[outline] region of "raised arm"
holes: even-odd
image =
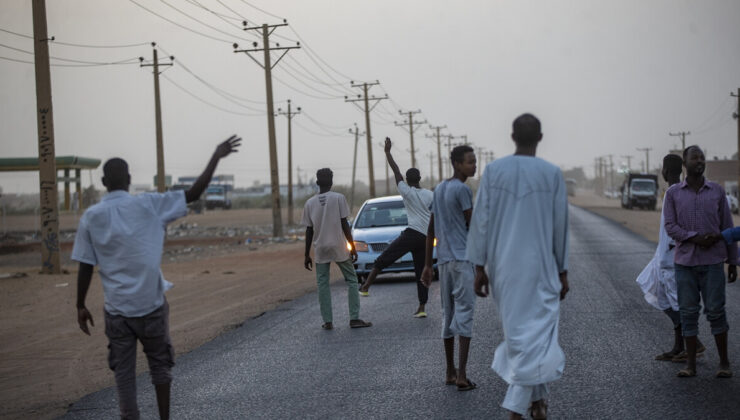
[[[198,200],[211,181],[217,165],[220,159],[227,156],[233,152],[238,152],[237,147],[240,147],[241,138],[233,134],[230,138],[218,145],[205,169],[192,186],[185,193],[187,204]]]
[[[404,180],[404,179],[398,166],[392,156],[391,151],[392,143],[390,138],[386,136],[385,142],[385,146],[384,150],[388,163],[394,174],[396,184],[398,184]]]

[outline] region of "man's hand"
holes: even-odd
[[[564,272],[559,274],[559,278],[561,283],[560,300],[563,300],[568,292],[569,292],[569,286],[567,276],[567,272]]]
[[[487,297],[490,291],[490,282],[488,277],[483,266],[475,266],[475,278],[474,287],[476,295],[480,297]]]
[[[433,268],[431,267],[425,266],[420,279],[421,282],[425,287],[429,288],[431,285],[432,280],[434,275]]]
[[[736,265],[735,265],[729,264],[731,265],[728,265],[727,273],[728,279],[728,283],[734,283],[737,278],[737,269]]]
[[[710,247],[723,238],[722,238],[721,234],[715,233],[710,233],[706,234],[698,234],[689,239],[689,241],[694,243],[700,247],[705,248]]]
[[[236,135],[232,135],[230,138],[218,145],[214,153],[214,156],[220,159],[225,157],[234,152],[238,152],[237,148],[240,146],[241,138]]]
[[[78,323],[81,330],[87,335],[91,335],[87,325],[87,321],[89,320],[91,326],[94,326],[94,322],[92,317],[86,307],[80,307],[82,308],[77,308],[78,312]]]
[[[390,138],[386,136],[384,148],[385,153],[389,153],[391,151],[392,143]]]
[[[310,256],[308,255],[306,255],[304,259],[304,266],[306,270],[312,271],[312,260]]]
[[[356,250],[354,244],[351,245],[350,255],[353,263],[357,261],[358,259],[358,255]]]

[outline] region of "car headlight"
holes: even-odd
[[[354,241],[355,248],[357,252],[368,252],[369,248],[368,249],[368,245],[366,242],[358,241]],[[347,246],[349,251],[350,249],[351,251],[351,246],[348,241]]]
[[[435,237],[433,241],[433,246],[436,247],[437,245],[437,238]]]

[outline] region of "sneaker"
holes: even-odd
[[[364,292],[362,291],[358,291],[359,295],[365,297],[369,297],[369,291]]]
[[[355,319],[357,320],[351,320],[349,324],[350,328],[358,328],[371,327],[372,323],[371,322],[367,322],[360,319]]]
[[[423,311],[420,311],[412,315],[416,318],[425,318],[427,317],[427,313]]]

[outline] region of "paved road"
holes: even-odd
[[[349,330],[344,284],[333,288],[336,330],[321,331],[316,294],[309,294],[261,316],[178,359],[174,375],[172,416],[177,419],[230,418],[505,418],[506,412],[499,406],[507,386],[490,369],[494,347],[503,339],[492,299],[478,300],[468,375],[480,386],[476,391],[461,393],[443,383],[443,351],[440,334],[439,288],[435,282],[430,293],[429,319],[412,319],[416,297],[415,286],[409,282],[385,282],[374,287],[370,298],[362,298],[362,316],[376,324],[370,329]],[[669,349],[673,337],[668,317],[646,305],[634,279],[653,254],[654,245],[614,223],[576,207],[571,207],[571,246],[570,269],[571,292],[562,307],[560,333],[567,359],[564,377],[553,385],[550,400],[550,418],[637,419],[740,419],[740,376],[722,381],[713,376],[718,359],[713,344],[699,364],[699,377],[679,380],[675,375],[680,365],[652,360],[655,354]],[[117,413],[116,390],[109,388],[83,398],[73,405],[64,419],[116,418]],[[156,406],[147,374],[139,377],[139,399],[143,418],[155,418]],[[740,326],[740,283],[728,287],[728,315],[731,326]],[[731,329],[730,355],[740,361],[740,337]],[[701,340],[712,342],[704,320],[699,327]]]

